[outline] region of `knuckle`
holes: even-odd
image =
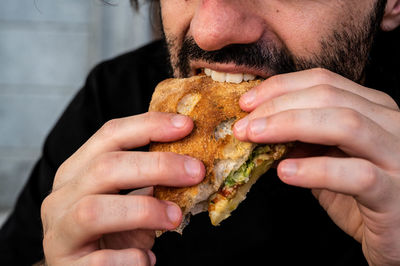
[[[364,123],[364,121],[362,117],[359,113],[354,110],[346,108],[343,108],[339,113],[339,117],[337,121],[341,121],[341,130],[344,136],[350,136],[352,137],[358,134],[360,137]]]
[[[63,184],[63,178],[68,171],[69,165],[69,164],[68,160],[61,164],[57,170],[55,175],[54,178],[52,189],[54,191],[58,190]]]
[[[47,212],[48,212],[48,208],[49,204],[47,199],[48,198],[44,199],[40,208],[40,217],[42,221],[43,228],[43,232],[45,235],[48,230],[49,226],[49,216]]]
[[[333,73],[330,71],[326,69],[322,68],[315,68],[311,70],[313,75],[315,79],[318,84],[330,84],[332,81],[333,77]]]
[[[136,206],[135,204],[136,209],[135,212],[137,220],[141,223],[152,220],[153,214],[157,209],[155,205],[154,199],[152,197],[144,196],[138,196],[136,202]]]
[[[43,250],[47,255],[48,253],[47,251],[51,245],[50,242],[51,244],[51,240],[49,239],[50,237],[49,238],[49,233],[44,233],[42,242]]]
[[[50,206],[52,205],[51,200],[51,195],[48,195],[43,201],[41,205],[40,211],[41,215],[41,218],[43,226],[44,232],[46,232],[48,227],[48,219],[49,213],[48,213],[51,208]]]
[[[331,86],[326,84],[323,84],[316,87],[315,88],[315,92],[318,96],[319,100],[320,103],[326,106],[327,104],[328,106],[336,102],[338,97],[338,90]]]
[[[55,176],[54,183],[56,183],[61,175],[62,177],[63,175],[66,171],[67,167],[67,163],[66,161],[62,163],[57,170]]]
[[[380,98],[380,102],[384,105],[392,109],[399,110],[399,107],[394,99],[389,95],[388,94],[381,91],[378,91],[379,95],[378,97]]]
[[[150,124],[154,121],[156,121],[160,119],[160,118],[157,112],[152,111],[148,111],[150,112],[145,113],[143,117],[143,122],[146,124]]]
[[[58,199],[57,192],[54,192],[50,194],[42,201],[40,208],[40,213],[43,229],[43,233],[45,233],[55,226],[55,221],[59,215],[62,210],[61,208],[60,210],[60,202]]]
[[[101,250],[91,255],[89,260],[88,261],[88,265],[91,266],[103,266],[112,265],[113,263],[111,256],[112,256],[111,251],[107,250]]]
[[[269,77],[266,82],[268,82],[268,86],[264,86],[267,87],[271,87],[269,86],[276,88],[283,88],[287,87],[285,85],[284,79],[282,75],[275,75],[270,77]]]
[[[102,154],[97,157],[93,162],[89,164],[88,169],[89,174],[94,177],[94,178],[100,182],[111,182],[110,179],[112,179],[113,175],[112,174],[114,167],[114,166],[120,157],[117,153],[105,153],[107,154]]]
[[[108,121],[100,128],[99,132],[103,137],[107,139],[111,139],[115,136],[115,132],[117,132],[120,123],[119,119],[113,119]]]
[[[329,168],[327,162],[326,164],[326,160],[322,165],[321,163],[320,174],[321,183],[325,184],[326,182],[329,178],[328,178],[330,174]]]
[[[48,233],[44,233],[42,242],[43,248],[44,253],[48,256],[51,253],[53,244],[54,244],[54,237],[55,239],[53,232],[46,232]]]
[[[130,174],[133,176],[141,176],[145,175],[147,171],[142,169],[146,167],[147,163],[143,157],[141,153],[131,153],[129,156]]]
[[[149,260],[148,256],[144,251],[139,249],[134,249],[136,250],[132,250],[132,254],[131,252],[133,264],[136,266],[148,266],[149,264]]]
[[[50,196],[51,194],[45,198],[42,202],[41,207],[41,216],[42,218],[46,216],[47,216],[47,212],[49,208],[51,203],[48,201],[51,201]]]
[[[165,153],[161,152],[153,152],[151,156],[152,160],[152,164],[155,169],[157,169],[157,171],[162,172],[166,170],[165,163],[167,155]]]
[[[364,162],[359,168],[358,173],[360,176],[360,181],[361,179],[359,186],[360,193],[364,193],[369,192],[377,187],[379,180],[377,172],[377,170],[374,165],[368,162]]]
[[[94,196],[87,196],[83,198],[78,202],[73,210],[73,220],[77,223],[79,227],[83,229],[83,230],[93,228],[94,224],[95,226],[100,219],[100,218],[102,210],[102,206]]]
[[[276,99],[273,99],[263,104],[260,114],[264,115],[273,114],[277,113],[279,110],[278,105],[276,101]]]
[[[159,112],[151,111],[147,111],[149,112],[145,113],[145,115],[147,118],[148,119],[153,119],[157,117],[158,113]]]
[[[299,114],[297,112],[290,110],[288,111],[286,111],[285,121],[282,121],[285,123],[290,125],[291,124],[295,124],[299,119]]]

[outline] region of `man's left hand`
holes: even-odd
[[[241,108],[250,113],[247,117],[236,123],[234,129],[235,135],[239,140],[260,143],[276,143],[296,141],[326,146],[326,152],[321,156],[308,156],[283,160],[278,167],[278,174],[282,181],[288,184],[312,189],[314,195],[335,223],[343,230],[362,244],[364,254],[370,265],[400,265],[400,111],[394,100],[385,93],[364,87],[327,70],[321,69],[313,69],[298,72],[273,76],[248,92],[240,100]]]

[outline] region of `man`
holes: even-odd
[[[227,0],[160,0],[162,21],[174,76],[181,77],[192,75],[202,68],[229,73],[248,73],[267,78],[263,83],[243,96],[239,104],[249,115],[234,125],[235,136],[240,140],[261,143],[301,141],[290,157],[278,165],[277,172],[281,182],[273,176],[264,177],[254,186],[247,199],[221,227],[212,228],[204,215],[195,216],[182,237],[168,232],[154,243],[154,229],[174,229],[182,219],[180,209],[174,204],[153,199],[151,185],[188,186],[200,182],[204,175],[204,166],[198,160],[174,154],[140,152],[151,141],[169,142],[188,135],[194,126],[186,116],[145,112],[152,90],[157,82],[167,77],[168,69],[160,43],[156,43],[101,65],[92,72],[87,82],[48,137],[43,156],[19,200],[15,211],[2,230],[2,256],[25,263],[41,259],[39,208],[42,200],[43,246],[46,262],[51,265],[153,265],[157,259],[160,265],[296,264],[319,265],[400,265],[400,112],[394,100],[383,92],[365,87],[384,88],[391,84],[394,97],[400,84],[396,74],[384,79],[391,67],[382,68],[382,56],[387,49],[394,55],[399,46],[389,50],[391,42],[373,43],[386,35],[379,30],[394,31],[400,23],[400,0],[269,1]],[[125,196],[120,190],[142,188]]]

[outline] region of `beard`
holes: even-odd
[[[261,39],[254,43],[244,44],[232,44],[215,51],[207,51],[200,48],[191,36],[186,36],[180,47],[174,36],[166,36],[170,62],[176,77],[187,77],[191,74],[190,61],[204,61],[208,63],[233,63],[239,66],[243,66],[265,72],[270,75],[274,75],[298,71],[314,68],[324,68],[336,73],[356,82],[360,83],[364,75],[364,71],[368,61],[368,56],[379,28],[384,12],[387,0],[377,0],[375,6],[362,22],[357,25],[345,23],[340,24],[341,28],[333,31],[325,37],[321,38],[320,43],[320,52],[312,54],[306,58],[294,55],[283,45],[278,45],[271,40],[267,40]]]

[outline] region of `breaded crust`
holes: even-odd
[[[237,84],[216,82],[204,75],[183,79],[169,79],[160,83],[156,88],[151,101],[149,111],[155,111],[177,113],[182,113],[191,117],[194,122],[194,128],[190,135],[181,140],[171,143],[151,143],[150,151],[173,152],[188,155],[200,159],[206,167],[206,175],[201,184],[186,188],[155,187],[155,196],[160,199],[173,201],[180,206],[184,215],[198,202],[206,200],[210,194],[218,190],[221,181],[216,178],[213,167],[221,160],[238,158],[251,151],[253,144],[247,143],[240,143],[230,135],[224,136],[224,132],[216,132],[218,126],[224,121],[236,121],[247,114],[240,109],[238,102],[241,95],[262,81],[256,80]],[[235,143],[233,148],[227,152],[227,144]]]

